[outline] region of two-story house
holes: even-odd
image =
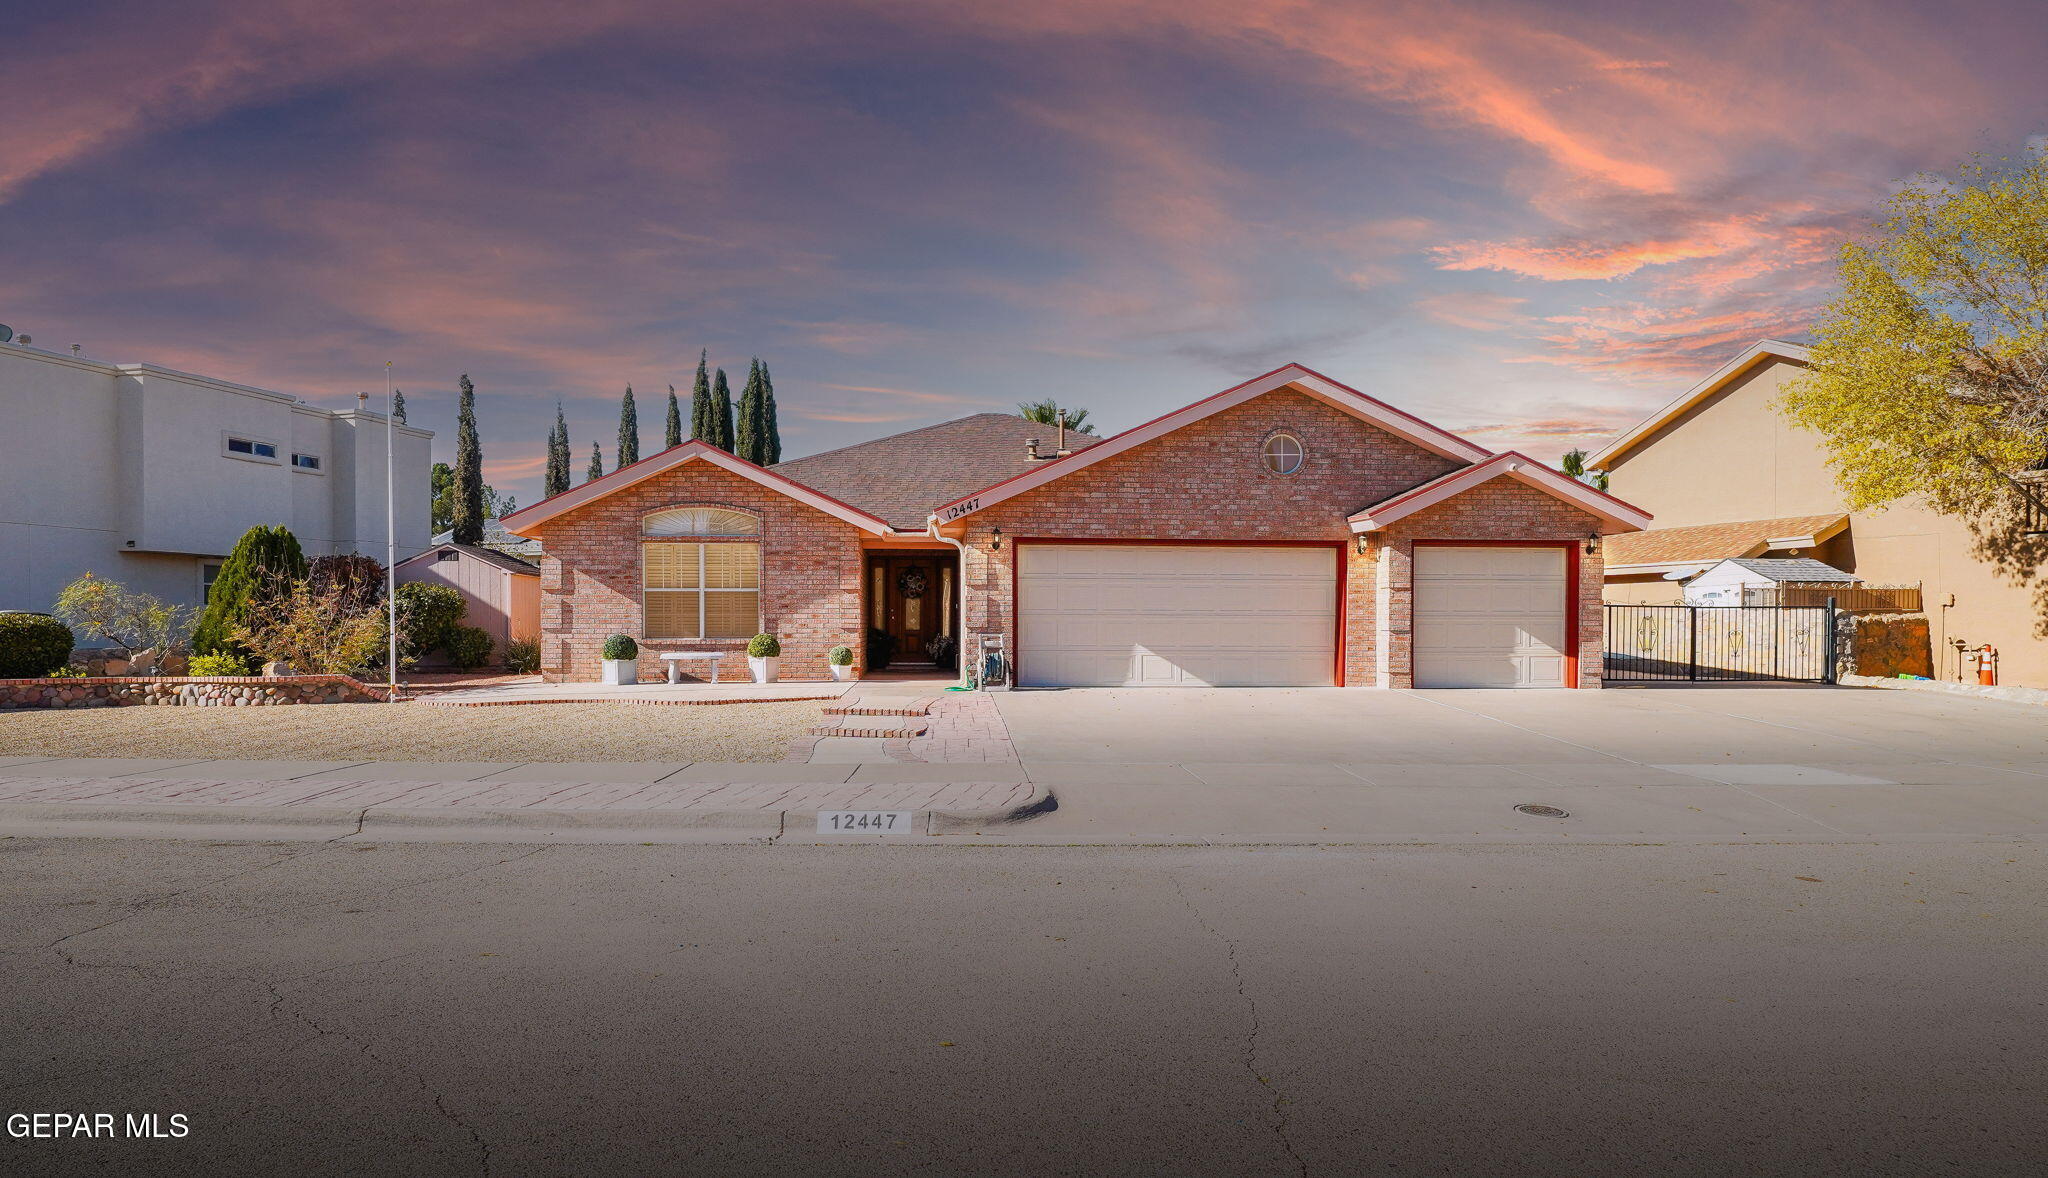
[[[181,605],[197,605],[234,542],[251,526],[286,524],[309,556],[355,552],[385,559],[387,419],[369,410],[331,411],[291,395],[139,363],[112,364],[12,343],[0,349],[0,512],[0,609],[48,611],[62,587],[88,570]],[[389,428],[399,559],[424,550],[430,533],[430,432],[401,424]]]

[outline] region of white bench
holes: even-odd
[[[723,657],[725,652],[717,651],[680,651],[663,653],[659,656],[667,665],[666,674],[668,684],[679,684],[679,662],[695,660],[708,660],[711,664],[711,675],[710,680],[714,685],[719,682],[718,662]]]

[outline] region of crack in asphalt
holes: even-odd
[[[422,1071],[379,1054],[371,1041],[342,1030],[324,1025],[310,1016],[288,1007],[289,998],[278,983],[264,983],[273,998],[268,1011],[273,1022],[283,1018],[294,1020],[315,1032],[309,1043],[324,1037],[333,1037],[356,1046],[358,1056],[368,1059],[393,1072],[409,1077],[428,1099],[437,1113],[466,1136],[475,1149],[480,1172],[487,1176],[492,1172],[491,1145],[476,1128],[449,1107],[443,1094],[436,1092]]]
[[[1256,1000],[1247,988],[1239,960],[1237,942],[1213,926],[1194,903],[1177,876],[1169,876],[1178,895],[1200,928],[1224,946],[1235,990],[1248,1012],[1248,1028],[1245,1036],[1242,1063],[1257,1084],[1271,1093],[1270,1107],[1273,1133],[1301,1175],[1309,1174],[1308,1164],[1296,1149],[1287,1132],[1290,1122],[1286,1109],[1287,1099],[1268,1077],[1262,1074],[1257,1062],[1258,1046],[1263,1024]]]

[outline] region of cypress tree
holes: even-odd
[[[782,450],[780,441],[776,402],[769,367],[765,361],[761,363],[762,396],[764,405],[765,433],[768,458],[765,466],[779,463]]]
[[[482,540],[485,508],[481,450],[476,427],[474,404],[474,386],[466,373],[459,378],[458,421],[453,510],[451,522],[452,540],[457,543],[476,544]]]
[[[636,408],[632,390],[629,383],[622,399],[616,453],[615,469],[626,466],[639,460],[639,444]]]
[[[716,445],[716,430],[712,413],[712,401],[707,366],[708,350],[700,350],[700,361],[696,370],[692,401],[692,420],[691,437]]]
[[[601,448],[597,442],[593,441],[591,457],[587,472],[586,481],[592,481],[602,477],[603,473],[601,452]]]
[[[732,404],[728,382],[724,370],[720,368],[716,370],[712,388],[710,422],[713,436],[706,440],[728,452],[733,452],[735,442]]]
[[[398,423],[407,423],[406,403],[401,390],[394,389],[391,413]]]
[[[678,399],[675,386],[669,385],[666,411],[665,434],[665,447],[672,448],[682,443],[683,439]]]
[[[251,607],[281,587],[280,582],[304,578],[308,567],[296,537],[283,525],[249,528],[226,558],[210,591],[193,636],[193,651],[198,654],[225,654],[251,661],[253,654],[233,638],[236,627],[246,624]]]
[[[762,423],[759,360],[755,358],[750,361],[749,373],[738,404],[736,430],[736,446],[733,451],[739,458],[758,464],[764,464],[765,448],[760,428]]]
[[[558,401],[557,420],[549,433],[544,495],[549,496],[560,494],[569,488],[570,468],[570,455],[565,420],[561,405]]]

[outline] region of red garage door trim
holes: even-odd
[[[1011,681],[1013,685],[1021,681],[1022,651],[1019,630],[1021,588],[1018,552],[1026,544],[1062,545],[1229,548],[1330,548],[1336,552],[1335,649],[1332,683],[1338,687],[1346,686],[1345,657],[1348,605],[1347,583],[1349,542],[1343,541],[1196,539],[1068,538],[1053,536],[1018,537],[1012,542],[1010,561]]]
[[[1564,551],[1565,581],[1565,651],[1567,687],[1576,689],[1582,686],[1580,674],[1580,604],[1579,597],[1581,553],[1581,540],[1505,540],[1417,539],[1410,542],[1413,547],[1481,548],[1486,547],[1517,548],[1555,548]],[[1412,613],[1416,599],[1414,561],[1410,560],[1411,634],[1414,623]],[[1410,656],[1412,677],[1415,652],[1411,642]]]

